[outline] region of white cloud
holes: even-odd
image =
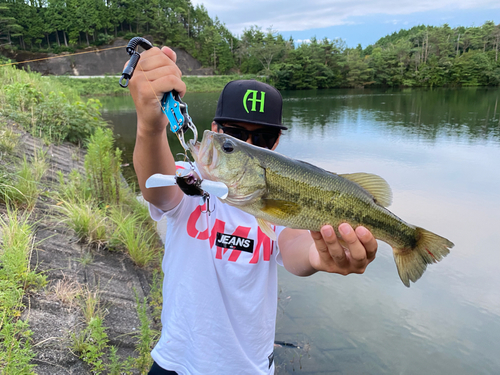
[[[192,0],[193,5],[203,4],[212,18],[218,16],[221,21],[225,23],[229,30],[236,34],[240,34],[244,29],[256,24],[264,29],[270,26],[279,31],[295,31],[326,27],[351,23],[350,18],[380,14],[393,15],[406,15],[418,12],[437,10],[449,11],[460,9],[485,9],[500,8],[500,2],[496,0],[422,0],[418,2],[411,0],[312,0],[308,1],[288,0],[275,0],[271,1],[261,0],[245,1],[239,0],[224,2],[217,0]]]

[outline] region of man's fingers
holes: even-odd
[[[367,258],[367,254],[366,250],[364,246],[360,241],[356,233],[349,224],[343,223],[338,228],[343,240],[345,241],[350,254],[350,262],[353,272],[362,273],[366,268],[369,262]]]
[[[159,51],[148,50],[142,53],[145,55],[142,55],[138,63],[138,69],[145,71],[145,72],[152,71],[160,67],[170,67],[174,70],[171,72],[177,75],[182,76],[182,74],[180,70],[177,66],[174,61],[173,61],[164,54]]]
[[[174,66],[161,66],[151,70],[147,71],[142,69],[138,69],[138,71],[134,74],[139,75],[143,78],[147,79],[148,81],[152,82],[156,80],[161,79],[167,76],[177,77],[175,78],[181,79],[181,74],[177,71],[178,69]]]
[[[348,267],[349,260],[344,249],[340,243],[331,225],[326,225],[321,228],[321,233],[323,237],[325,243],[328,249],[328,253],[330,257],[338,267],[342,269]]]
[[[165,90],[164,87],[171,87],[177,91],[182,97],[186,92],[186,88],[185,84],[181,79],[181,78],[173,75],[169,75],[165,76],[159,78],[152,82],[152,86],[155,92],[159,92],[163,94],[165,92],[171,91],[172,90]]]
[[[185,83],[181,80],[181,73],[175,65],[161,65],[150,70],[147,70],[144,65],[140,65],[131,81],[133,85],[139,82],[144,82],[141,86],[145,96],[149,96],[154,93],[157,97],[161,98],[164,92],[168,92],[174,89],[182,95],[185,93],[186,89]]]
[[[328,247],[324,240],[321,232],[315,231],[311,231],[311,236],[314,241],[314,245],[317,251],[317,256],[314,257],[314,262],[313,267],[318,270],[326,270],[330,266],[334,264],[334,262],[330,255]]]
[[[338,230],[342,238],[337,237],[331,225],[324,225],[319,232],[310,231],[314,242],[317,252],[313,252],[314,256],[310,258],[313,262],[312,265],[315,269],[328,272],[334,272],[345,275],[352,273],[363,273],[367,266],[375,257],[378,245],[377,241],[370,232],[370,231],[363,227],[357,227],[355,231],[350,224],[344,223],[339,225]]]
[[[363,245],[366,251],[366,255],[367,259],[371,262],[375,258],[378,247],[378,243],[372,234],[364,227],[361,226],[356,228],[355,232],[359,240]]]
[[[176,52],[171,49],[171,48],[165,46],[161,48],[161,51],[175,63],[177,59],[177,57]]]

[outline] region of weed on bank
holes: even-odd
[[[23,301],[24,294],[37,290],[46,285],[46,280],[45,276],[38,274],[30,268],[30,259],[35,243],[33,225],[29,223],[29,215],[20,213],[16,210],[9,208],[5,214],[0,217],[0,337],[0,366],[3,374],[32,374],[34,365],[29,363],[34,356],[31,344],[31,332],[27,321],[20,319],[21,315],[25,308]]]
[[[43,78],[38,74],[2,67],[0,71],[0,206],[7,211],[0,219],[0,370],[2,374],[32,374],[34,366],[31,362],[35,356],[28,319],[19,319],[24,309],[23,296],[46,286],[46,278],[30,268],[30,259],[34,246],[35,224],[30,216],[40,199],[49,204],[49,213],[53,214],[52,223],[65,225],[78,239],[85,251],[79,262],[84,266],[93,262],[93,255],[97,252],[113,251],[126,253],[138,267],[147,267],[161,258],[163,250],[146,207],[140,203],[121,175],[121,151],[114,147],[113,134],[99,114],[100,104],[95,100],[81,101],[78,92],[59,83]],[[100,293],[74,281],[63,279],[51,286],[49,292],[66,306],[77,306],[85,317],[79,326],[74,328],[71,350],[88,365],[93,373],[118,374],[144,372],[151,365],[149,351],[158,332],[153,330],[146,302],[137,300],[137,312],[141,325],[140,332],[136,332],[138,358],[120,358],[115,347],[110,344],[104,323],[105,311],[100,302]],[[19,134],[6,124],[6,117],[27,131],[49,143],[72,142],[87,147],[84,164],[85,173],[74,170],[68,175],[58,172],[59,182],[46,178],[49,157],[46,152],[38,149],[33,157],[14,158],[19,142]],[[161,289],[153,285],[149,303],[155,306],[161,305]]]
[[[97,128],[105,127],[106,123],[101,117],[100,112],[102,105],[97,99],[90,99],[83,101],[76,90],[55,80],[47,80],[38,73],[24,71],[11,66],[0,67],[0,115],[15,121],[26,131],[36,137],[44,139],[48,143],[60,143],[67,141],[77,144],[84,144]]]

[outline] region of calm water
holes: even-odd
[[[280,294],[276,340],[294,343],[300,348],[276,347],[277,374],[299,373],[308,374],[500,374],[500,89],[455,89],[393,91],[339,90],[284,92],[284,123],[290,127],[282,139],[277,151],[337,173],[370,172],[384,177],[393,189],[392,211],[407,221],[431,230],[456,243],[450,255],[441,262],[429,267],[421,279],[408,289],[400,282],[389,245],[380,242],[377,257],[364,274],[346,276],[317,274],[307,278],[298,278],[280,268]],[[113,98],[105,102],[105,117],[113,122],[127,161],[131,161],[135,130],[135,113],[131,98]],[[199,128],[207,128],[215,111],[218,94],[192,94],[185,97],[192,117]]]

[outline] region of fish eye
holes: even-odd
[[[234,151],[234,143],[229,140],[225,140],[222,146],[223,151],[226,153],[230,153]]]

